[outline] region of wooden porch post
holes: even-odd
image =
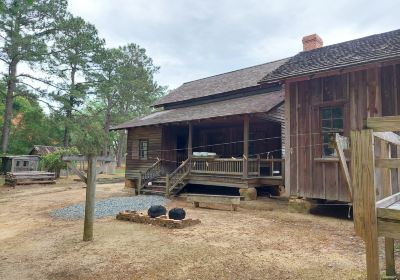
[[[246,114],[243,119],[244,123],[243,121],[243,178],[247,178],[248,176],[248,167],[249,147],[249,116]]]
[[[193,139],[192,141],[193,135],[192,136],[193,132],[193,126],[191,122],[189,122],[188,127],[188,158],[191,158],[193,153],[193,151],[192,147],[193,145],[192,143]]]

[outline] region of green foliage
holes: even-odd
[[[95,26],[86,22],[81,18],[70,15],[61,22],[60,28],[55,37],[55,41],[52,47],[52,53],[48,65],[47,72],[57,78],[58,82],[56,91],[50,95],[53,100],[61,105],[61,110],[64,116],[64,124],[65,130],[64,143],[65,147],[69,145],[71,125],[75,121],[74,116],[74,112],[82,105],[87,98],[89,86],[84,80],[89,74],[94,66],[93,62],[95,55],[101,51],[105,41],[99,38]]]
[[[0,45],[0,58],[8,63],[17,63],[21,61],[30,62],[36,62],[44,59],[47,54],[47,42],[55,33],[59,20],[65,16],[67,5],[67,0],[37,0],[33,1],[21,0],[11,0],[9,1],[1,1],[2,12],[0,14],[0,33],[4,39]]]
[[[79,125],[75,125],[75,126],[72,132],[72,141],[74,145],[78,148],[81,153],[85,155],[100,155],[106,141],[106,135],[103,128],[103,123],[97,121],[96,114],[91,115],[81,115]]]
[[[111,126],[151,112],[150,106],[156,99],[165,94],[166,88],[158,85],[154,78],[159,68],[147,54],[145,49],[134,43],[116,48],[106,49],[104,40],[99,37],[96,27],[79,17],[75,17],[67,12],[67,0],[0,0],[0,59],[9,71],[0,78],[0,126],[11,129],[3,135],[9,135],[10,141],[1,141],[8,144],[8,152],[14,154],[27,154],[33,145],[76,146],[84,155],[98,155],[113,152],[118,155],[123,155],[125,136],[123,132],[109,132]],[[31,69],[30,74],[17,72],[20,63],[28,64]],[[50,112],[44,112],[39,102],[44,102],[50,107]],[[47,78],[31,76],[37,74],[37,69],[43,74],[47,74]],[[46,89],[38,88],[38,80],[46,85]]]
[[[39,104],[35,99],[29,99],[22,96],[18,96],[14,99],[13,106],[13,117],[11,123],[10,137],[12,141],[10,141],[8,150],[10,154],[28,154],[32,148],[34,144],[58,146],[62,138],[62,132],[58,126],[56,119],[52,116],[47,116]],[[0,103],[0,114],[4,113],[4,107]],[[2,123],[2,119],[0,116],[0,126]]]
[[[58,173],[61,169],[65,169],[66,167],[66,163],[62,160],[62,156],[69,155],[78,155],[79,153],[78,149],[75,147],[71,147],[69,148],[62,148],[52,153],[50,153],[46,155],[41,158],[41,163],[42,167],[49,171]]]

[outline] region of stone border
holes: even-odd
[[[136,211],[125,210],[125,211],[119,213],[116,217],[117,220],[121,220],[133,222],[138,223],[155,225],[163,227],[171,228],[171,229],[175,228],[179,229],[195,225],[200,223],[200,219],[191,219],[177,220],[169,219],[166,215],[155,218],[151,218],[146,214],[141,213]]]

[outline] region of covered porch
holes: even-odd
[[[176,193],[188,184],[242,188],[265,186],[284,186],[284,165],[282,157],[283,153],[283,148],[282,132],[284,128],[278,118],[272,118],[270,114],[248,114],[232,116],[225,118],[220,118],[190,121],[186,123],[162,125],[161,156],[148,170],[141,174],[141,181],[138,185],[144,190],[156,188],[161,191],[157,183],[161,183],[161,187],[165,187],[165,193],[170,194]],[[160,176],[164,180],[159,180]]]
[[[137,189],[138,192],[178,194],[187,184],[234,188],[246,188],[262,186],[284,186],[283,168],[285,128],[284,121],[284,99],[283,92],[274,88],[267,90],[260,87],[257,92],[245,93],[240,93],[240,97],[225,96],[214,101],[208,100],[198,100],[189,106],[178,104],[170,104],[162,110],[149,115],[120,125],[113,129],[128,129],[126,184]]]

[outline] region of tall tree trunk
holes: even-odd
[[[75,77],[77,69],[73,66],[72,68],[70,77],[71,81],[68,103],[66,110],[66,120],[64,130],[64,137],[63,144],[64,142],[64,147],[69,147],[70,133],[70,124],[72,120],[72,111],[74,104],[74,96],[73,96],[75,89]]]
[[[123,159],[124,150],[125,144],[124,146],[125,140],[125,132],[122,130],[120,130],[119,133],[117,150],[116,157],[116,163],[117,167],[121,167]]]
[[[11,120],[12,118],[12,108],[14,96],[14,94],[16,87],[17,61],[12,61],[9,67],[9,74],[7,84],[7,92],[6,99],[5,110],[3,118],[2,137],[1,144],[3,153],[6,153],[8,149],[9,137]]]
[[[103,155],[106,156],[109,154],[109,134],[111,122],[111,116],[112,102],[111,97],[108,97],[107,100],[107,106],[105,114],[105,121],[104,130],[106,137],[106,141],[103,150]]]

